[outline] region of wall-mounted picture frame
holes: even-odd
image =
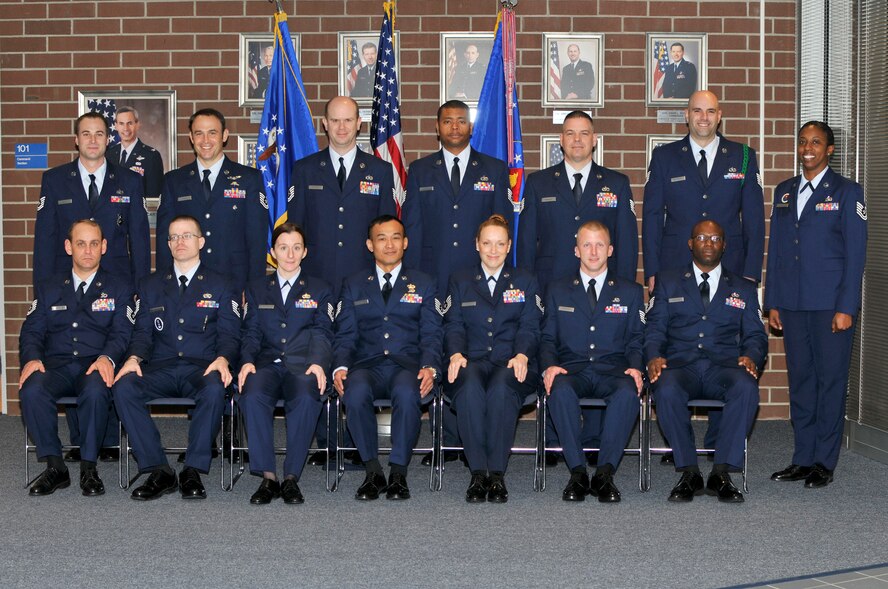
[[[540,166],[541,169],[548,168],[561,162],[564,158],[560,143],[560,134],[545,134],[540,136],[540,155],[541,153]],[[598,166],[603,166],[604,150],[604,135],[597,135],[598,140],[596,146],[593,151],[593,160]]]
[[[128,106],[139,112],[139,126],[138,137],[143,143],[156,149],[161,156],[165,173],[177,167],[176,133],[177,105],[175,90],[139,90],[97,89],[78,91],[78,105],[80,114],[92,111],[100,112],[108,119],[111,126],[111,141],[108,146],[120,141],[114,126],[114,118],[117,108]]]
[[[238,162],[243,165],[254,168],[256,168],[256,139],[247,139],[241,136],[238,136]]]
[[[647,135],[647,162],[650,163],[654,149],[666,144],[681,140],[685,135]]]
[[[239,33],[238,79],[240,107],[264,106],[264,95],[268,85],[270,69],[274,50],[274,33]],[[290,33],[297,60],[301,61],[300,52],[300,38],[298,34]]]
[[[690,96],[694,91],[707,89],[707,33],[646,33],[646,105],[651,107],[664,106],[686,106]]]
[[[546,56],[542,68],[542,106],[550,108],[563,108],[574,107],[585,109],[604,107],[604,61],[603,56],[604,34],[543,33],[543,55]]]
[[[493,44],[493,35],[489,33],[449,32],[440,34],[440,103],[453,99],[461,100],[471,107],[477,107]]]
[[[348,96],[356,100],[359,106],[367,107],[372,106],[372,100],[375,81],[375,70],[377,60],[383,57],[378,55],[379,31],[348,31],[338,33],[338,94],[342,96]],[[396,71],[400,80],[399,58],[396,54]],[[396,52],[398,47],[396,34],[395,42]]]

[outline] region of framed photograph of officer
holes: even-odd
[[[540,136],[541,169],[547,168],[557,164],[563,161],[564,155],[560,143],[560,134],[546,134]],[[603,165],[604,139],[603,135],[597,135],[598,140],[593,152],[592,159],[598,165]]]
[[[238,162],[243,165],[256,168],[256,143],[255,139],[247,139],[238,135]]]
[[[139,140],[144,144],[153,148],[161,155],[164,173],[177,167],[176,136],[176,90],[139,90],[135,91],[114,89],[78,91],[78,105],[80,115],[91,111],[100,112],[108,120],[111,131],[110,147],[121,141],[121,137],[115,125],[117,110],[127,106],[135,112],[128,112],[127,116],[135,125],[126,131],[132,135],[131,141]]]
[[[461,100],[473,108],[477,106],[493,44],[492,34],[487,33],[441,33],[440,103],[453,99]]]
[[[239,39],[238,77],[239,91],[239,107],[264,106],[265,92],[268,86],[270,70],[274,52],[274,33],[240,33]],[[300,35],[290,33],[297,59],[300,60]]]
[[[543,33],[543,53],[545,57],[542,69],[542,103],[544,107],[561,108],[573,107],[584,109],[604,107],[604,69],[603,58],[604,34]]]
[[[646,33],[646,106],[685,106],[693,91],[707,89],[707,35],[687,33]]]
[[[685,135],[647,135],[647,161],[649,164],[655,149],[663,145],[677,141],[683,138]]]
[[[379,31],[338,32],[338,95],[348,96],[356,100],[360,106],[371,106],[375,80],[376,60],[384,57],[378,55]],[[395,38],[395,47],[399,46]],[[401,61],[396,58],[396,65]]]

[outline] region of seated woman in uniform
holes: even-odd
[[[445,355],[449,360],[447,392],[457,415],[458,427],[472,475],[465,499],[471,503],[485,502],[504,503],[508,498],[504,477],[521,407],[526,396],[535,390],[539,380],[535,364],[542,313],[537,281],[530,273],[507,266],[506,261],[512,245],[508,224],[503,216],[495,214],[481,224],[476,235],[476,246],[481,263],[452,275],[449,289],[450,307],[445,316]]]
[[[251,473],[264,479],[249,501],[253,504],[266,504],[280,496],[287,504],[302,504],[304,499],[298,483],[321,409],[331,357],[332,327],[334,308],[332,289],[325,281],[302,274],[300,264],[307,254],[303,229],[292,223],[283,223],[273,230],[272,254],[277,263],[277,272],[253,281],[247,286],[241,364],[238,380],[241,394],[237,402],[245,417]],[[274,419],[275,403],[283,398],[286,421],[286,455],[283,466],[284,482],[277,481],[274,447]]]

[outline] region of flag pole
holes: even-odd
[[[281,0],[268,0],[269,3],[272,3],[276,5],[276,12],[280,13],[284,12],[282,5]]]

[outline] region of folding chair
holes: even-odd
[[[644,415],[643,419],[646,438],[644,444],[644,466],[642,491],[648,491],[650,487],[650,467],[652,454],[664,454],[672,451],[672,447],[651,447],[652,420],[651,415],[655,399],[654,395],[648,394],[643,405]],[[688,401],[688,408],[693,409],[702,409],[707,411],[718,410],[723,410],[725,402],[720,400],[700,399]],[[743,467],[741,472],[744,492],[749,493],[747,478],[748,450],[748,437],[744,437]],[[716,453],[714,448],[696,448],[697,455],[707,455]]]
[[[536,409],[535,428],[535,447],[529,447],[511,446],[511,454],[534,454],[535,463],[534,468],[534,479],[533,486],[535,491],[541,491],[541,455],[540,447],[543,436],[541,429],[541,422],[539,418],[541,410],[541,401],[538,392],[532,392],[523,399],[522,410],[533,405]],[[445,464],[444,451],[464,451],[463,446],[447,446],[439,445],[439,450],[435,455],[434,467],[435,471],[435,490],[440,491],[443,486],[443,475]],[[435,420],[437,429],[435,436],[441,445],[443,443],[443,413],[445,405],[451,405],[452,400],[448,394],[443,393],[441,400],[437,405],[438,414]]]

